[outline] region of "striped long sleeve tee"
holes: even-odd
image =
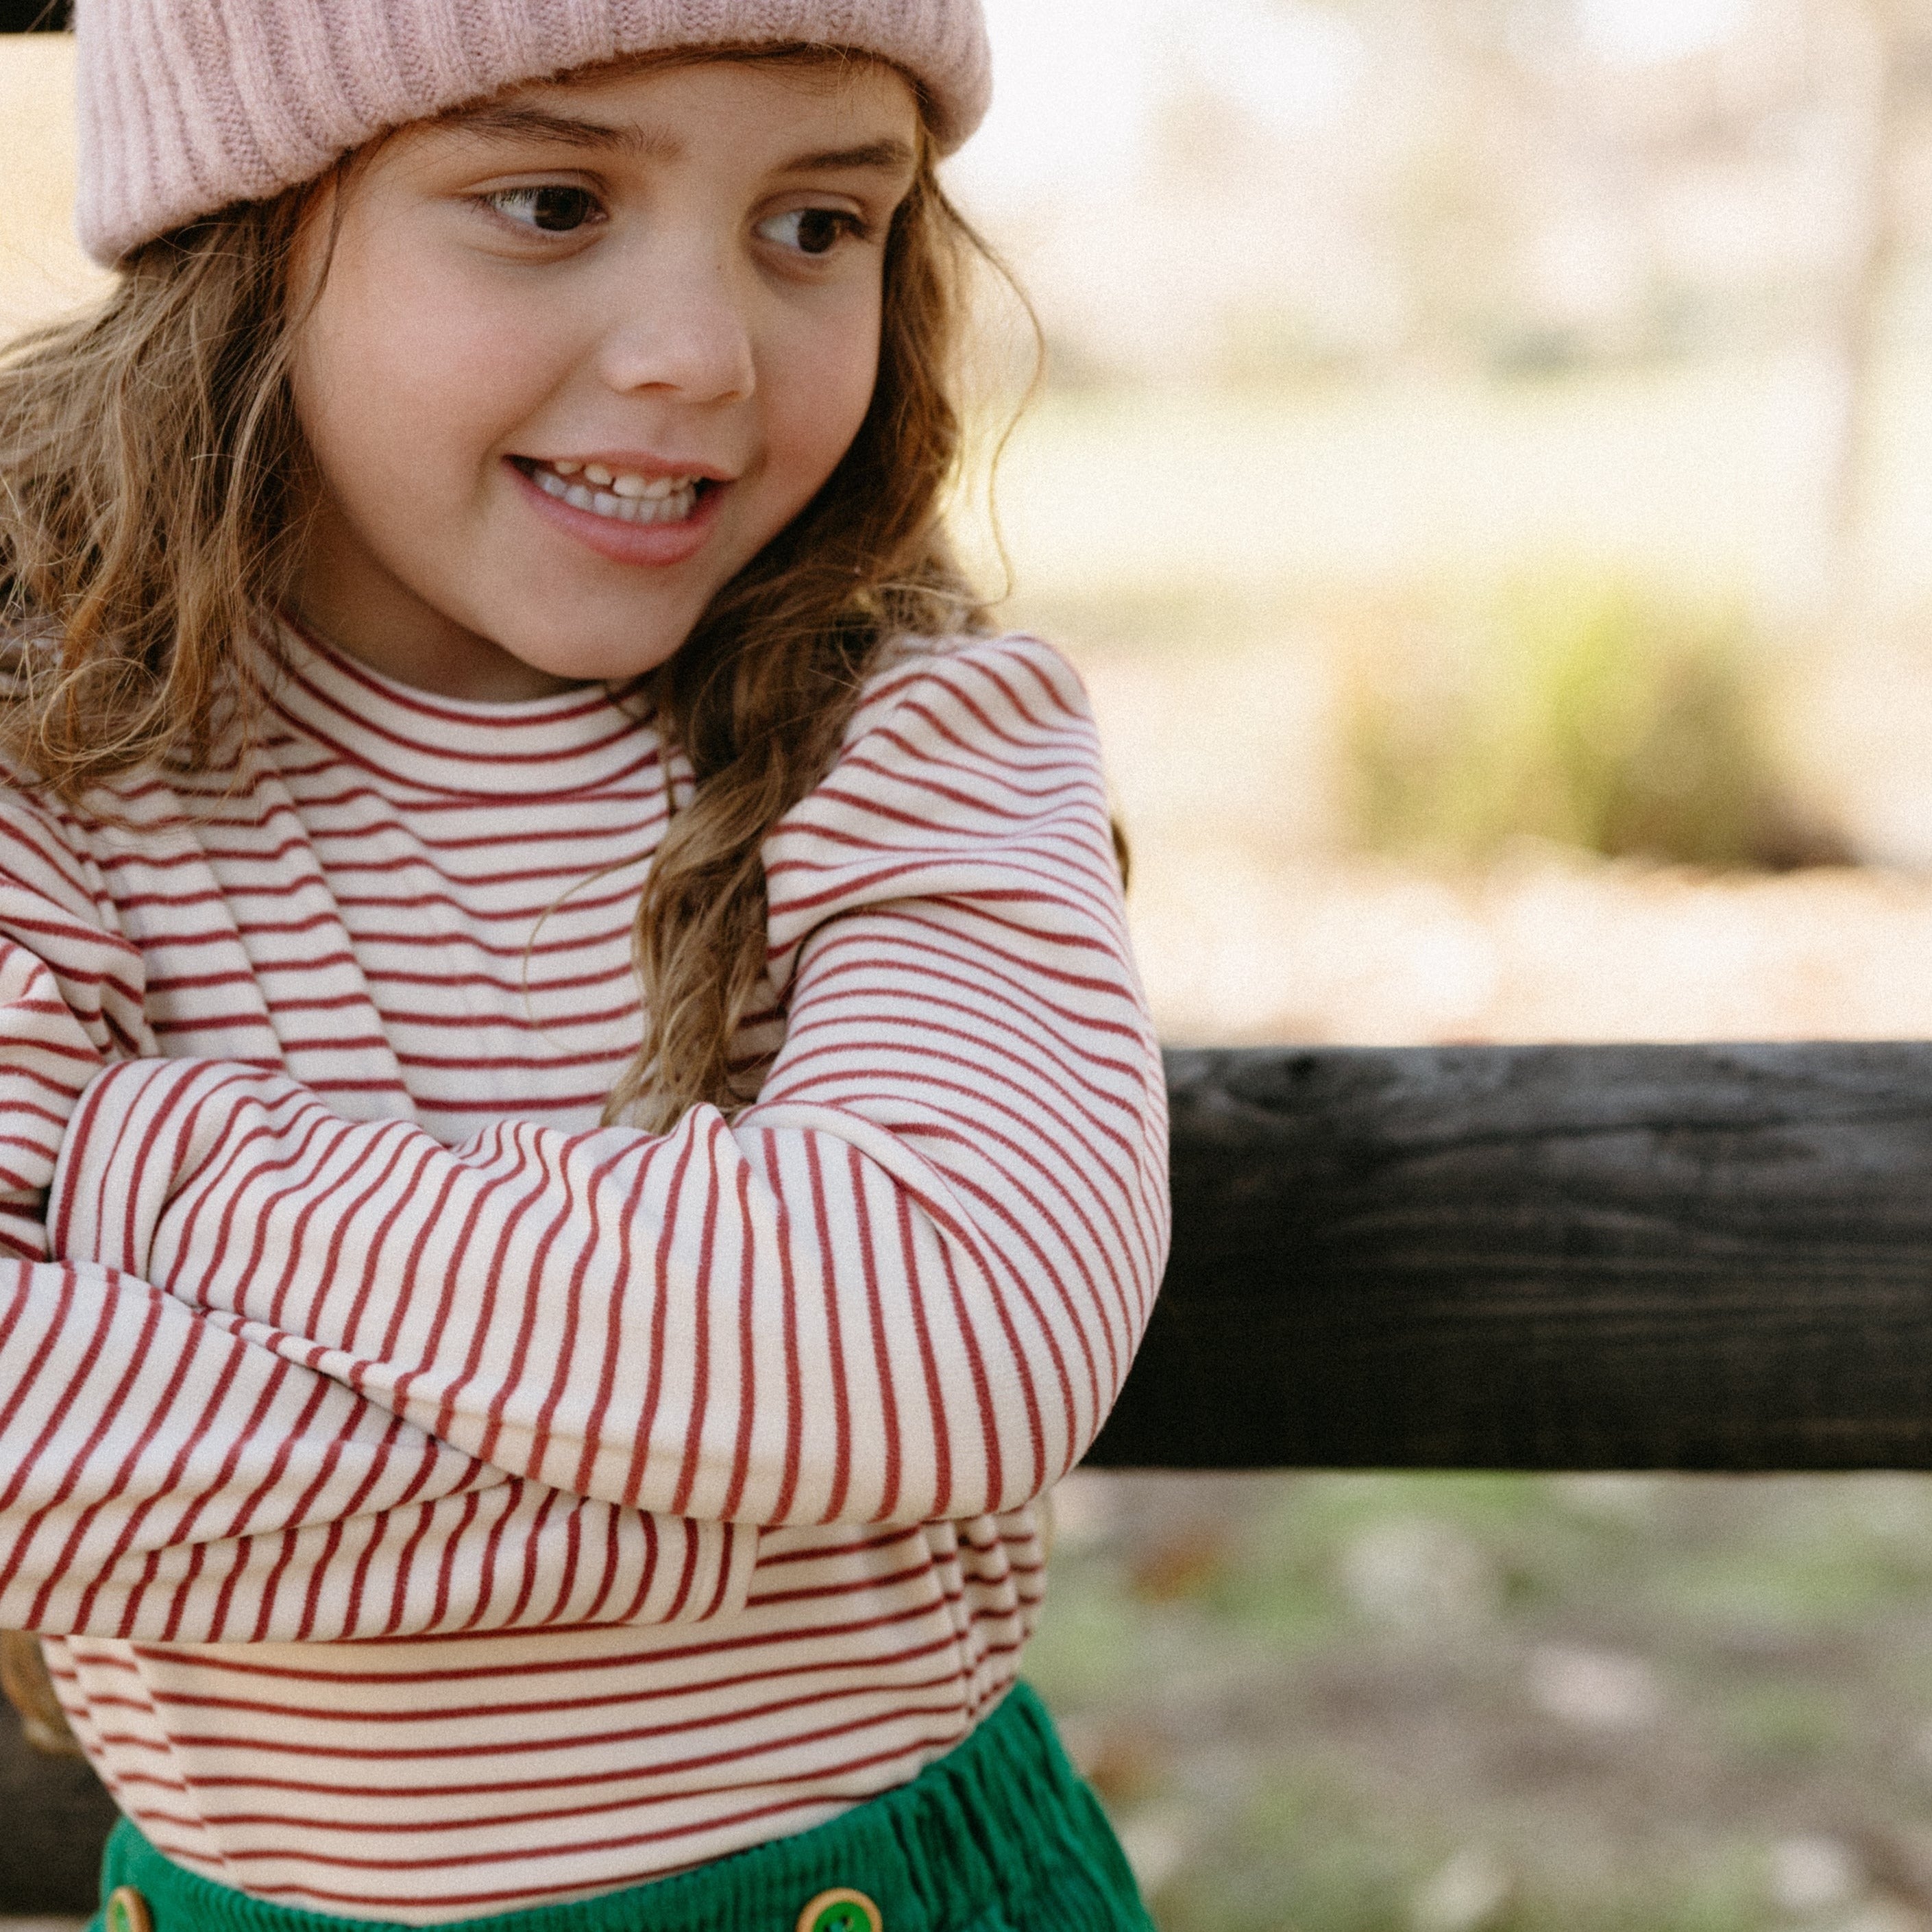
[[[1084,1453],[1125,1376],[1166,1257],[1165,1110],[1159,1060],[1129,954],[1090,717],[1071,670],[1033,640],[970,640],[902,660],[868,688],[831,772],[768,837],[769,985],[740,1047],[767,1066],[758,1101],[732,1120],[700,1107],[665,1136],[599,1125],[605,1096],[641,1036],[628,934],[639,884],[691,775],[634,712],[601,689],[504,706],[432,700],[292,636],[268,726],[236,774],[130,779],[87,813],[0,793],[0,1626],[38,1630],[75,1731],[123,1809],[181,1863],[256,1896],[350,1916],[427,1924],[610,1889],[808,1827],[907,1779],[963,1737],[1012,1680],[1042,1592],[1031,1501]]]

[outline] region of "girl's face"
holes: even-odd
[[[808,502],[837,465],[866,416],[877,374],[886,235],[916,171],[920,125],[914,91],[894,70],[874,62],[718,61],[519,88],[476,110],[404,129],[351,174],[334,218],[325,198],[297,255],[298,296],[323,278],[295,344],[294,398],[321,482],[294,592],[297,610],[331,640],[390,676],[454,698],[508,700],[589,680],[622,681],[662,663],[680,646],[715,593]]]

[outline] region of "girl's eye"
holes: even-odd
[[[758,224],[757,232],[763,238],[808,256],[821,256],[829,253],[846,236],[862,234],[865,225],[858,216],[846,212],[822,208],[805,208],[771,217]]]
[[[484,197],[489,206],[515,223],[544,232],[566,233],[574,232],[596,217],[600,211],[595,196],[587,189],[562,184],[502,190]]]

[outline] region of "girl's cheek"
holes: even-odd
[[[460,255],[404,220],[385,226],[374,219],[350,260],[338,261],[316,315],[320,357],[328,364],[328,390],[356,395],[362,411],[393,425],[394,433],[458,437],[481,430],[493,411],[518,389],[559,339],[556,320],[538,304],[494,278],[466,272]]]
[[[796,345],[783,411],[792,436],[814,449],[828,473],[856,436],[869,406],[877,381],[880,334],[879,304],[876,298],[854,303],[830,326],[814,332],[810,340]]]

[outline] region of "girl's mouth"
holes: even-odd
[[[708,478],[693,476],[647,478],[634,473],[615,472],[600,464],[560,459],[546,461],[513,458],[516,466],[548,495],[572,507],[615,522],[635,525],[676,524],[689,520],[706,490],[718,487]]]

